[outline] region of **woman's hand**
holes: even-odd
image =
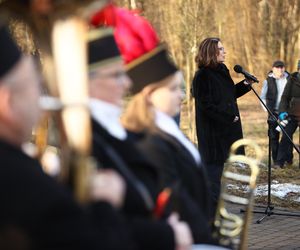
[[[113,207],[120,208],[123,204],[125,194],[126,186],[125,182],[122,177],[116,171],[109,169],[104,169],[102,170],[98,170],[96,174],[92,177],[90,185],[90,193],[92,201],[104,201],[109,202]]]
[[[187,223],[182,221],[179,221],[179,217],[178,214],[174,213],[173,213],[169,216],[168,221],[168,223],[172,228],[174,232],[176,246],[176,250],[187,250],[191,249],[192,243],[193,245],[193,240],[191,231]]]
[[[247,85],[251,85],[255,82],[252,80],[247,78],[244,80],[244,84]]]

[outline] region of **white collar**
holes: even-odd
[[[281,80],[285,79],[290,75],[286,72],[283,72],[283,74],[280,78],[276,78],[273,72],[270,72],[268,76],[271,77],[272,77],[276,80]]]
[[[156,113],[155,120],[156,126],[166,133],[176,138],[190,153],[193,157],[197,164],[200,166],[201,160],[201,158],[199,152],[195,147],[187,138],[180,129],[173,118],[166,114],[157,110],[156,109],[155,115]]]
[[[91,112],[91,114],[95,121],[96,121],[106,129],[109,133],[110,134],[120,140],[124,140],[128,137],[126,131],[122,125],[121,126],[120,120],[121,108],[115,105],[94,98],[90,98],[89,101],[89,105]]]

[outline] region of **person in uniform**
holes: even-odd
[[[124,205],[121,210],[128,220],[128,224],[134,235],[138,245],[139,249],[173,249],[180,247],[187,250],[192,241],[190,230],[185,222],[179,221],[176,216],[171,214],[166,220],[153,219],[153,213],[160,186],[159,171],[152,165],[147,156],[137,149],[133,143],[129,140],[126,131],[120,122],[120,117],[122,110],[123,102],[123,98],[132,83],[126,73],[120,53],[115,41],[112,31],[109,29],[100,28],[91,30],[89,36],[89,86],[90,104],[92,120],[93,142],[93,155],[103,168],[111,168],[117,170],[124,178],[128,187],[126,192]]]
[[[148,21],[141,17],[125,9],[116,7],[112,5],[108,5],[92,19],[94,25],[110,25],[114,27],[114,36],[126,65],[127,72],[134,83],[129,91],[135,94],[142,90],[147,84],[155,83],[161,80],[167,85],[171,82],[175,85],[175,93],[182,80],[181,75],[176,66],[167,59],[167,52],[162,46],[157,46],[159,42],[158,37]],[[195,242],[206,241],[210,241],[207,216],[202,213],[200,207],[205,207],[208,203],[205,199],[206,194],[198,202],[202,204],[199,208],[197,203],[193,199],[192,194],[196,196],[201,192],[201,188],[198,189],[203,183],[195,177],[200,184],[198,185],[190,184],[191,189],[185,190],[177,178],[179,175],[173,161],[174,145],[169,145],[169,140],[163,141],[162,145],[167,149],[168,153],[164,155],[159,153],[159,147],[154,147],[162,157],[160,158],[155,155],[155,151],[148,148],[141,148],[132,137],[132,131],[129,131],[130,140],[144,153],[162,176],[160,183],[159,194],[157,200],[157,205],[155,209],[155,216],[158,218],[164,218],[173,210],[177,210],[181,219],[188,222],[193,234],[193,238]],[[137,98],[142,100],[139,102],[133,102],[131,110],[136,116],[128,118],[127,122],[123,123],[127,129],[129,124],[132,125],[139,119],[143,121],[146,126],[153,121],[152,119],[153,113],[144,107],[146,102],[143,94]],[[178,113],[181,100],[176,99],[173,107],[176,111],[171,116],[175,115]],[[194,165],[186,176],[197,175]],[[178,167],[185,173],[185,169]],[[158,89],[161,84],[156,84]],[[196,152],[199,161],[199,153]],[[139,129],[144,130],[144,126]],[[123,113],[122,118],[125,118]],[[146,99],[149,99],[147,95]],[[166,101],[170,98],[166,98]]]
[[[30,138],[32,129],[39,118],[39,97],[40,93],[39,78],[31,57],[23,55],[13,41],[7,28],[3,24],[0,28],[0,151],[0,196],[1,200],[0,215],[0,249],[115,249],[124,249],[133,250],[137,248],[123,217],[117,210],[122,204],[125,185],[121,178],[116,172],[110,171],[96,175],[90,191],[92,203],[85,209],[77,203],[68,189],[59,184],[52,178],[44,173],[39,162],[25,154],[22,150],[22,144]],[[100,179],[108,184],[103,189]]]
[[[183,94],[181,87],[183,80],[181,73],[168,56],[168,52],[162,44],[158,46],[127,64],[128,74],[134,83],[131,91],[132,97],[122,118],[122,122],[124,126],[130,133],[131,137],[145,154],[149,155],[152,161],[162,173],[162,181],[163,185],[162,194],[164,189],[171,190],[170,199],[173,204],[178,211],[182,219],[188,222],[192,230],[194,239],[196,243],[212,243],[210,224],[210,214],[209,207],[210,201],[204,169],[201,165],[201,158],[198,151],[182,132],[174,120],[173,117],[179,113]],[[152,77],[141,77],[143,75]]]

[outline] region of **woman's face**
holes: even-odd
[[[218,47],[217,62],[219,63],[223,63],[225,60],[225,55],[226,53],[222,43],[219,41],[218,43]]]
[[[177,71],[173,76],[166,85],[165,85],[154,90],[150,95],[150,100],[154,107],[158,110],[167,114],[172,117],[179,113],[180,112],[181,104],[184,95],[181,86],[183,82],[183,78],[181,72]]]

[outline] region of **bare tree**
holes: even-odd
[[[230,70],[234,64],[240,64],[248,70],[263,78],[268,72],[273,61],[277,59],[282,59],[287,63],[289,71],[294,71],[297,59],[296,55],[300,55],[300,0],[254,0],[242,1],[220,0],[119,0],[117,2],[123,6],[141,9],[143,14],[153,25],[157,31],[162,42],[166,43],[173,58],[184,73],[185,81],[186,99],[184,103],[184,107],[187,111],[187,115],[184,130],[191,139],[195,141],[194,107],[193,100],[190,94],[191,81],[196,70],[196,66],[194,60],[198,45],[205,37],[220,37],[226,48],[227,53],[226,62]]]

